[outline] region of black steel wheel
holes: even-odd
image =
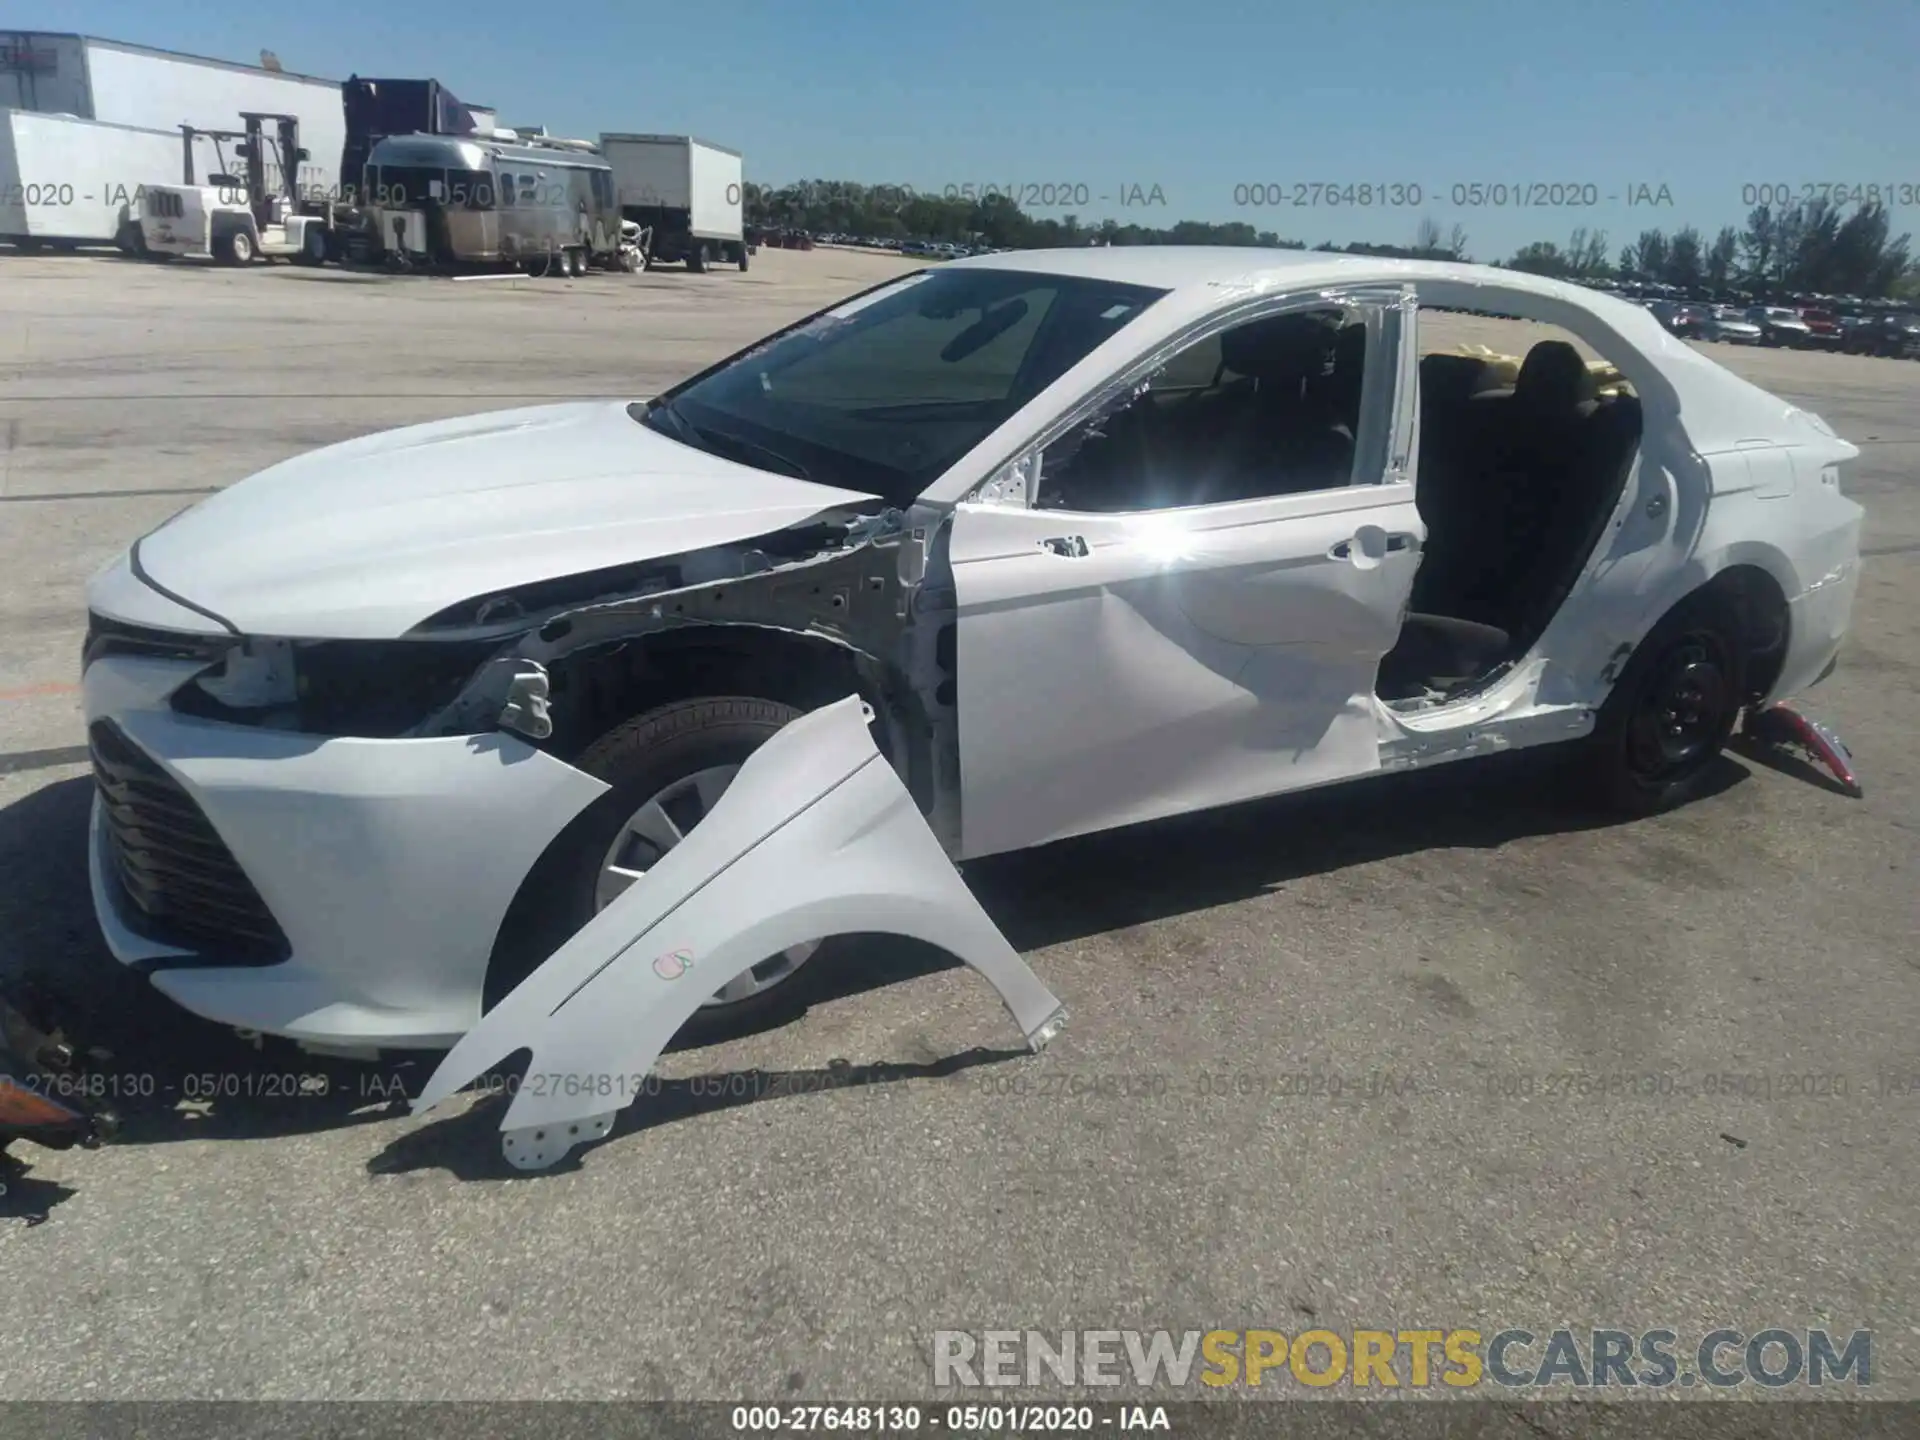
[[[1746,700],[1745,654],[1739,612],[1722,596],[1706,593],[1686,599],[1655,626],[1632,656],[1602,709],[1588,746],[1584,769],[1608,807],[1635,815],[1658,813],[1695,799],[1734,729]]]

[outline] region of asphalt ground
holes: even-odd
[[[1713,1327],[1871,1329],[1876,1395],[1919,1395],[1920,1012],[1915,715],[1920,659],[1920,363],[1708,347],[1723,363],[1821,414],[1864,450],[1847,483],[1870,513],[1853,639],[1809,707],[1850,742],[1867,787],[1858,801],[1759,751],[1729,755],[1708,798],[1662,819],[1607,825],[1565,809],[1525,766],[1466,765],[1072,843],[970,867],[982,900],[1073,1013],[1065,1036],[1028,1058],[987,985],[931,956],[856,946],[804,1014],[767,1030],[665,1057],[661,1090],[629,1110],[614,1138],[550,1175],[516,1176],[497,1156],[497,1100],[417,1120],[391,1098],[420,1068],[366,1068],[245,1045],[176,1011],[105,956],[89,912],[82,838],[89,793],[75,680],[88,574],[195,497],[296,452],[393,425],[547,399],[643,395],[900,265],[877,256],[763,251],[750,271],[473,283],[0,256],[0,976],[52,975],[130,1095],[126,1136],[101,1151],[19,1151],[31,1167],[0,1200],[0,1398],[815,1398],[932,1396],[932,1331],[1013,1328],[1672,1328],[1686,1345]],[[1448,318],[1460,338],[1513,348],[1498,323]]]

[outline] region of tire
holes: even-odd
[[[704,273],[708,268],[710,260],[709,248],[705,242],[696,242],[687,253],[685,262],[687,270],[694,273]]]
[[[611,787],[568,830],[542,860],[525,888],[536,898],[526,912],[505,926],[488,977],[485,1005],[490,1008],[609,901],[603,877],[611,859],[638,851],[633,866],[644,870],[658,855],[629,827],[651,800],[717,767],[736,766],[802,712],[793,706],[751,697],[725,696],[673,702],[620,724],[596,741],[573,763]],[[792,980],[814,956],[769,956],[766,987],[738,1001],[704,1006],[687,1025],[690,1032],[727,1030],[785,1007],[800,993]]]
[[[747,246],[743,243],[736,247],[736,257],[739,271],[746,272],[749,267],[749,251]]]
[[[1629,816],[1647,816],[1673,809],[1699,796],[1737,722],[1746,698],[1745,651],[1740,616],[1728,599],[1708,591],[1687,598],[1666,615],[1640,643],[1602,707],[1593,734],[1582,744],[1581,774],[1591,798],[1611,810]]]
[[[318,227],[310,227],[305,232],[301,259],[302,263],[313,266],[325,265],[329,257],[329,244],[326,232]]]
[[[223,264],[241,266],[249,264],[254,257],[254,246],[251,234],[244,230],[235,230],[229,235],[215,242],[214,255]]]

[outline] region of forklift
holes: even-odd
[[[338,233],[348,216],[330,203],[303,204],[298,197],[298,166],[309,154],[298,145],[298,119],[289,115],[242,111],[243,131],[216,131],[181,125],[185,160],[182,186],[147,186],[142,207],[141,238],[146,254],[162,258],[209,258],[228,265],[247,265],[257,258],[284,258],[300,264],[319,265],[338,255]],[[211,139],[224,170],[223,142],[238,142],[235,153],[244,164],[243,178],[227,173],[210,174],[205,185],[194,183],[193,145],[196,139]],[[271,144],[279,183],[270,189],[267,145]]]

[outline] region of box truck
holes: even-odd
[[[602,133],[599,148],[612,169],[621,216],[650,232],[645,263],[683,261],[689,270],[703,271],[719,259],[735,264],[743,271],[748,268],[748,249],[744,235],[742,162],[739,152],[686,136]]]

